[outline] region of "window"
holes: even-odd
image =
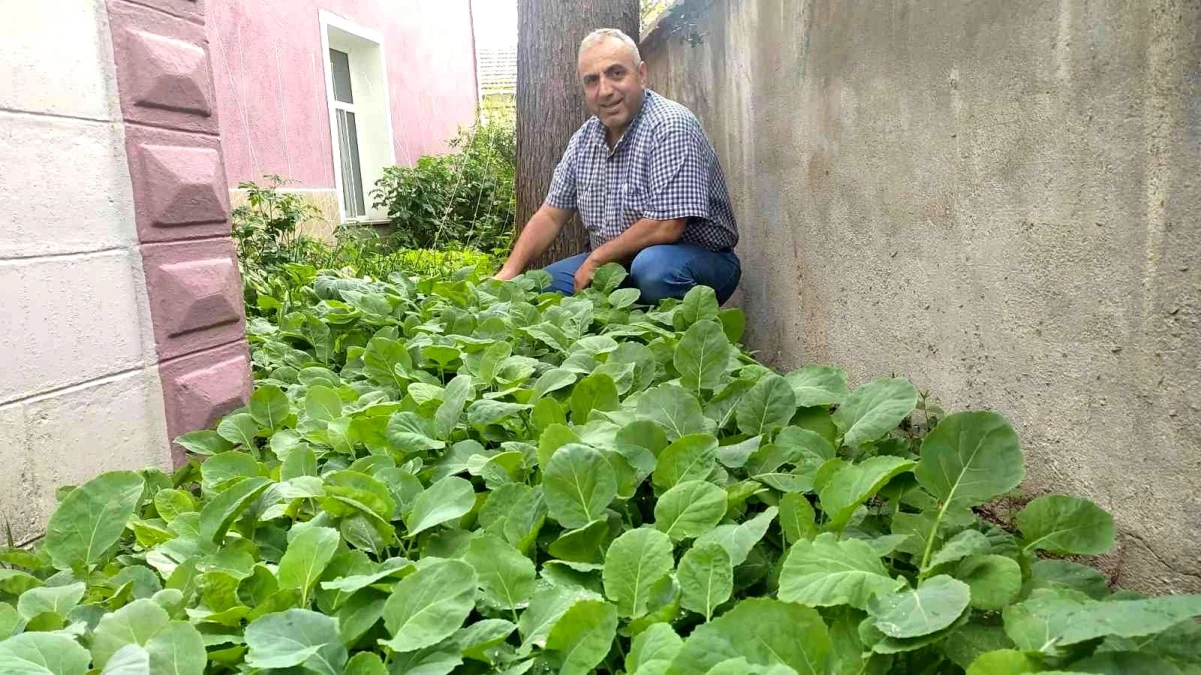
[[[366,196],[386,167],[395,163],[391,118],[391,111],[382,41],[378,35],[322,10],[320,16],[325,63],[327,100],[329,104],[332,155],[335,187],[343,221],[386,219],[386,211],[373,209]]]
[[[349,54],[330,48],[329,53],[333,82],[334,97],[333,106],[335,110],[342,185],[341,197],[343,209],[347,219],[362,218],[366,213],[359,150],[359,144],[350,68]]]

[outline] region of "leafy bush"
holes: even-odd
[[[246,191],[246,202],[231,211],[232,235],[236,244],[239,257],[244,265],[271,266],[293,261],[303,256],[317,244],[316,240],[296,234],[297,227],[302,223],[320,217],[320,212],[316,207],[304,201],[300,195],[278,191],[290,182],[279,176],[264,176],[265,186],[251,181],[239,183],[238,188]]]
[[[111,472],[66,492],[37,551],[0,552],[0,635],[0,672],[82,674],[89,668],[115,673],[487,673],[859,673],[1196,672],[1201,659],[1198,595],[1144,599],[1110,589],[1100,572],[1062,557],[1101,554],[1114,544],[1110,515],[1084,499],[1046,495],[1027,504],[1011,529],[979,518],[978,507],[1017,488],[1025,473],[1017,436],[1003,416],[988,411],[941,415],[903,378],[877,379],[852,391],[838,368],[813,365],[779,376],[736,347],[744,321],[739,309],[720,310],[709,288],[652,309],[636,308],[637,290],[620,288],[624,271],[606,265],[581,297],[539,294],[550,278],[538,271],[504,284],[466,272],[439,279],[373,281],[297,273],[293,308],[251,322],[258,387],[247,407],[178,442],[205,459],[168,476],[156,470]]]
[[[485,251],[508,250],[512,244],[515,210],[515,135],[512,121],[504,118],[483,123],[461,133],[449,143],[455,151],[444,156],[422,156],[414,167],[399,166],[387,168],[371,193],[374,207],[387,209],[394,231],[391,236],[400,248],[435,248],[449,244],[473,247]]]

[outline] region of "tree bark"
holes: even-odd
[[[637,41],[640,15],[639,0],[518,0],[518,64],[516,90],[516,223],[522,228],[545,200],[553,172],[572,135],[589,117],[577,75],[577,52],[580,40],[597,28],[619,28]],[[577,215],[563,230],[534,266],[541,266],[588,250],[588,237]]]

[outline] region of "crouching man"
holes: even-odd
[[[655,303],[669,297],[683,297],[694,285],[712,286],[720,303],[731,297],[741,277],[740,262],[734,251],[738,234],[727,188],[715,152],[695,116],[687,108],[646,88],[647,69],[632,38],[615,29],[600,29],[583,39],[578,54],[578,73],[592,117],[574,134],[555,172],[547,199],[527,224],[496,279],[507,280],[518,275],[547,248],[577,210],[589,235],[591,251],[553,263],[546,269],[553,277],[552,289],[567,295],[588,287],[597,268],[611,261],[628,267],[631,281],[641,292],[640,302]]]

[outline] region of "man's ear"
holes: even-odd
[[[648,70],[647,65],[645,61],[641,61],[638,67],[639,81],[641,86],[645,88],[647,84],[647,76]]]

